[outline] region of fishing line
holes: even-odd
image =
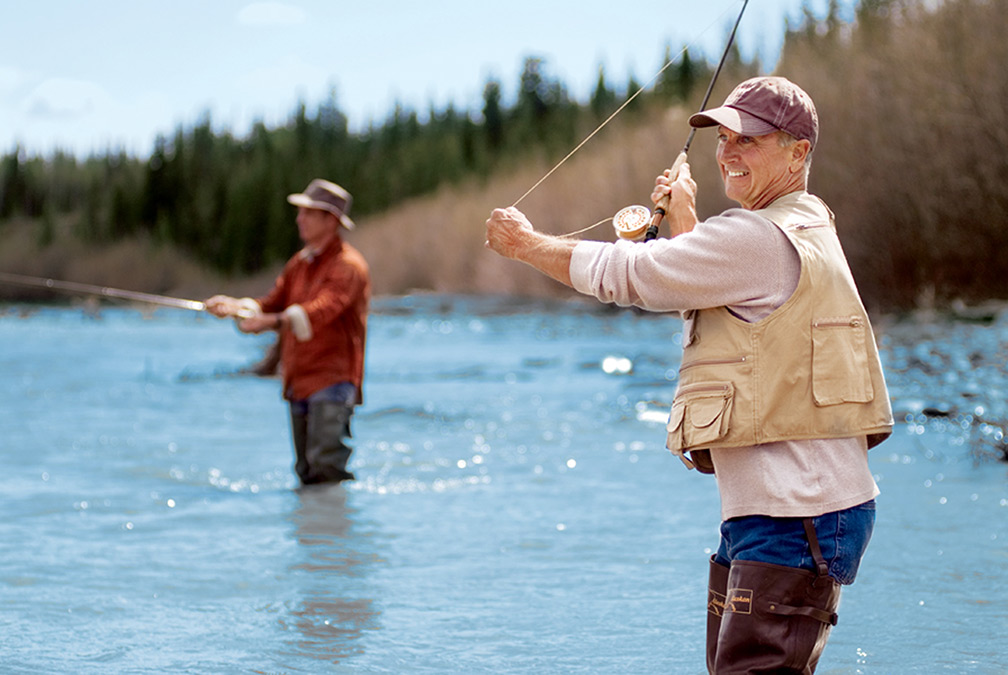
[[[604,219],[597,222],[592,225],[586,227],[569,233],[558,235],[558,237],[563,238],[573,237],[593,229],[601,225],[614,219],[614,217],[608,217]]]
[[[728,14],[728,10],[733,8],[735,3],[728,7],[691,42],[684,46],[680,52],[666,63],[650,80],[643,85],[608,117],[530,188],[511,205],[515,207],[544,182],[607,125],[646,89],[652,85],[671,65],[679,60],[688,50],[692,46],[696,46],[702,37],[706,34]],[[593,225],[565,236],[572,236],[591,229],[613,219],[607,218]]]

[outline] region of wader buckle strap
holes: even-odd
[[[817,566],[819,578],[828,576],[828,565],[823,557],[817,536],[815,530],[812,518],[804,518],[803,521],[804,528],[809,542],[812,555]]]
[[[813,607],[806,606],[798,607],[775,603],[771,603],[766,609],[771,613],[786,616],[806,616],[832,626],[837,625],[838,619],[838,614]]]

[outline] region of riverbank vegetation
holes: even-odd
[[[513,95],[497,80],[486,81],[481,110],[431,109],[422,113],[399,105],[384,122],[353,133],[334,96],[313,110],[297,102],[286,124],[273,129],[259,123],[243,139],[216,129],[208,116],[158,139],[150,158],[113,151],[83,159],[62,153],[31,157],[17,147],[0,158],[0,269],[11,272],[194,296],[225,289],[258,293],[298,244],[292,209],[283,198],[319,175],[340,182],[352,192],[358,229],[347,236],[371,262],[376,293],[393,294],[414,291],[559,295],[568,291],[519,264],[497,258],[483,249],[483,223],[492,208],[514,203],[641,85],[632,76],[618,85],[602,70],[589,101],[575,101],[543,60],[529,56]],[[809,188],[829,202],[865,301],[874,310],[1008,298],[1008,259],[997,253],[1008,245],[1008,74],[1002,66],[1008,61],[1008,0],[861,0],[855,3],[832,0],[825,18],[808,11],[789,25],[780,59],[772,71],[801,83],[817,103],[822,129]],[[568,233],[605,219],[627,204],[647,202],[654,176],[671,163],[688,134],[686,118],[699,104],[714,66],[688,52],[677,59],[611,123],[519,204],[542,230]],[[713,157],[713,133],[698,133],[689,158],[701,190],[697,209],[703,217],[733,205],[724,199]],[[743,60],[734,50],[710,102],[721,102],[737,81],[769,69]],[[611,228],[605,223],[581,236],[611,240]],[[0,297],[13,297],[14,290],[0,287]]]

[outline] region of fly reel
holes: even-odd
[[[639,205],[631,205],[622,209],[613,216],[613,226],[618,237],[624,239],[635,241],[642,239],[651,221],[651,212],[647,207]]]

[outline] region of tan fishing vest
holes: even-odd
[[[689,466],[707,474],[714,471],[707,448],[745,447],[774,441],[840,438],[866,435],[871,448],[890,436],[893,423],[890,403],[874,336],[835,230],[833,214],[821,200],[803,191],[786,195],[756,213],[776,223],[800,255],[801,271],[797,288],[789,299],[767,317],[755,323],[744,322],[724,307],[689,312],[686,318],[683,354],[678,386],[668,422],[667,446]]]

